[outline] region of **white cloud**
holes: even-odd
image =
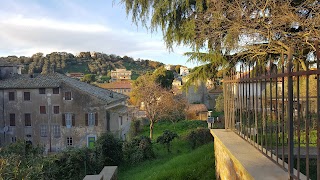
[[[58,17],[51,14],[55,10],[50,9],[46,15],[46,9],[34,2],[31,7],[27,7],[27,4],[21,4],[14,2],[10,6],[14,7],[12,11],[2,11],[0,6],[0,56],[15,55],[22,56],[20,55],[29,56],[38,52],[48,53],[56,51],[62,51],[76,53],[83,51],[94,51],[123,56],[125,55],[137,58],[150,59],[169,64],[185,64],[187,58],[182,56],[183,52],[188,51],[186,47],[176,47],[174,52],[169,53],[165,46],[161,36],[154,34],[148,34],[141,29],[137,33],[137,29],[134,24],[131,30],[127,25],[121,26],[122,21],[115,25],[101,21],[101,16],[98,17],[98,21],[90,16],[94,14],[87,11],[82,6],[78,5],[72,10],[74,3],[67,3],[67,8],[72,17],[61,18],[61,13]],[[78,18],[72,18],[78,13],[82,16]],[[13,12],[18,9],[21,9],[20,14]],[[113,16],[104,18],[116,18],[116,14],[113,14]],[[87,16],[85,20],[80,19],[83,16]],[[64,6],[69,0],[63,1]],[[63,12],[62,14],[68,14],[68,12]],[[194,66],[191,63],[187,66]],[[37,11],[32,13],[32,9]]]

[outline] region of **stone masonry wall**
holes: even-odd
[[[218,138],[214,138],[214,146],[216,175],[216,179],[227,180],[238,180],[253,179],[252,177],[243,167],[233,156]]]

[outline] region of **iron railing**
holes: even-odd
[[[245,63],[240,66],[239,71],[231,72],[229,76],[225,77],[223,81],[224,91],[225,127],[228,129],[232,129],[264,154],[270,159],[287,171],[289,179],[299,179],[303,178],[320,180],[320,85],[319,81],[320,71],[320,53],[317,49],[316,66],[306,65],[303,70],[295,60],[294,61],[291,53],[276,60],[272,60],[269,64],[268,68],[261,68],[256,62],[253,64]]]

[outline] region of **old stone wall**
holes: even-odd
[[[228,150],[218,138],[215,138],[214,141],[215,162],[216,174],[216,179],[228,180],[232,179],[234,180],[241,179],[253,179],[237,160],[230,154]]]
[[[120,128],[118,120],[119,115],[117,113],[113,113],[110,118],[109,128],[107,127],[106,112],[108,109],[108,105],[102,101],[90,95],[65,84],[59,88],[59,94],[53,94],[53,88],[45,88],[45,94],[39,94],[39,89],[6,89],[0,91],[0,109],[0,130],[3,130],[3,127],[7,126],[8,130],[5,134],[1,131],[0,138],[1,145],[7,144],[15,141],[19,139],[32,142],[32,144],[39,144],[44,145],[47,151],[58,151],[67,147],[67,138],[72,137],[72,146],[80,147],[81,146],[87,146],[89,136],[96,139],[102,132],[107,132],[107,128],[112,132],[117,134]],[[98,125],[88,126],[86,122],[86,113],[92,113],[98,113]],[[74,126],[70,127],[63,125],[63,114],[70,113],[74,114],[75,123]],[[31,113],[31,126],[25,126],[25,113]],[[15,126],[10,126],[10,114],[15,114]],[[24,98],[24,92],[30,92],[30,100],[25,102]],[[72,100],[65,100],[65,92],[71,92]],[[59,126],[59,136],[54,135],[53,126]],[[15,97],[13,101],[9,101],[9,92],[14,92]],[[46,135],[41,136],[41,127],[46,126]],[[46,112],[44,113],[40,113],[40,106],[45,106]],[[59,106],[59,113],[54,113],[54,106]],[[113,104],[113,106],[122,105],[119,103]]]

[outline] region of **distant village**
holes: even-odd
[[[103,133],[109,132],[124,140],[126,139],[132,119],[137,118],[143,118],[146,116],[143,101],[138,107],[127,102],[132,90],[132,71],[123,68],[110,71],[110,78],[108,82],[100,83],[89,83],[81,81],[85,75],[84,73],[74,72],[68,72],[64,74],[57,73],[37,74],[23,74],[23,65],[12,64],[5,61],[0,61],[0,106],[1,110],[0,115],[0,135],[0,145],[4,146],[20,139],[30,144],[43,144],[46,152],[54,152],[62,150],[68,147],[93,147],[98,136]],[[174,77],[172,84],[172,90],[175,95],[181,95],[187,99],[188,105],[186,119],[195,119],[207,121],[215,105],[215,100],[222,92],[222,88],[213,88],[213,81],[208,79],[206,82],[199,82],[191,86],[186,90],[181,87],[188,81],[189,69],[184,66],[180,66],[179,73],[174,70],[174,65],[165,65],[164,68],[168,71],[173,71]]]

